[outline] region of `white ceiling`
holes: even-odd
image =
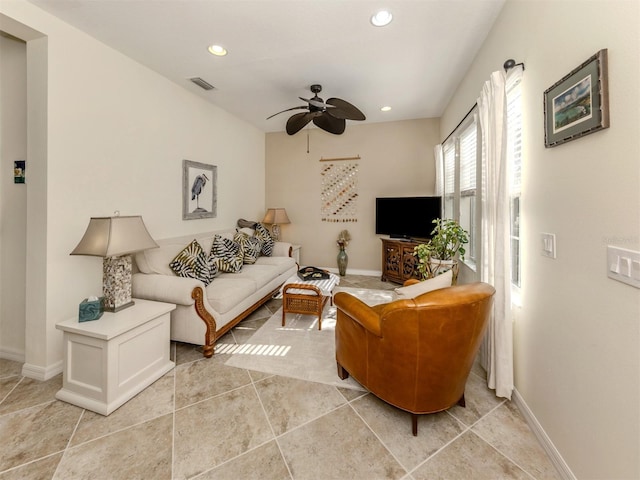
[[[291,111],[266,120],[268,116],[287,108],[305,104],[297,96],[311,98],[309,86],[317,82],[323,86],[322,98],[337,97],[352,103],[365,113],[368,123],[440,116],[492,26],[505,0],[39,0],[29,0],[34,4],[161,74],[196,94],[266,132],[283,131]],[[382,7],[393,12],[393,22],[387,27],[372,27],[369,17]],[[221,44],[230,51],[226,57],[213,57],[206,48],[213,43]],[[190,77],[200,77],[216,87],[207,92],[190,82]],[[390,112],[379,111],[383,105],[393,106]]]

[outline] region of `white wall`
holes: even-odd
[[[337,270],[337,252],[336,240],[340,230],[347,229],[353,237],[347,248],[349,259],[347,273],[379,273],[381,269],[381,242],[375,234],[375,197],[380,196],[406,196],[433,195],[435,180],[433,146],[438,143],[439,131],[437,118],[372,124],[348,123],[345,133],[339,136],[330,134],[316,128],[309,130],[310,153],[307,153],[307,130],[302,131],[291,137],[284,132],[266,134],[267,207],[285,207],[292,224],[282,226],[282,239],[302,245],[300,263]],[[357,223],[329,223],[321,221],[320,195],[321,191],[321,159],[358,156],[362,157],[358,162],[358,190]]]
[[[640,4],[636,1],[508,1],[472,66],[443,115],[441,125],[443,136],[450,132],[473,103],[491,71],[500,69],[508,57],[527,64],[523,82],[524,126],[522,225],[523,238],[522,305],[514,325],[515,377],[516,388],[573,473],[577,478],[609,479],[640,478],[640,364],[638,350],[640,343],[640,290],[606,278],[606,247],[608,243],[640,251],[640,145],[638,127],[640,120],[638,85],[640,78]],[[602,48],[608,48],[609,62],[611,128],[548,150],[544,146],[543,113],[543,91]],[[557,259],[540,256],[540,235],[543,231],[557,234]]]
[[[87,296],[101,292],[101,260],[93,257],[70,257],[69,253],[81,238],[91,216],[108,216],[118,209],[121,214],[141,214],[152,236],[162,238],[232,227],[239,217],[253,217],[264,213],[264,134],[128,58],[22,0],[0,4],[3,23],[20,22],[42,33],[46,37],[28,42],[28,58],[32,47],[36,55],[34,70],[43,69],[37,77],[46,79],[46,89],[39,105],[28,105],[36,118],[44,112],[45,132],[29,154],[28,165],[37,164],[41,171],[29,172],[42,182],[30,205],[29,217],[40,214],[30,209],[32,203],[45,212],[45,220],[27,226],[30,242],[35,229],[44,229],[32,238],[33,256],[38,259],[37,265],[27,266],[42,274],[27,277],[27,303],[43,304],[27,314],[27,363],[49,375],[62,357],[61,335],[55,329],[55,323],[77,314],[78,303]],[[218,216],[214,219],[182,221],[182,159],[218,165]],[[29,82],[36,80],[29,70]]]
[[[26,44],[14,38],[0,36],[0,57],[2,65],[0,69],[0,167],[0,357],[24,362],[25,344],[26,221],[27,207],[27,192],[28,184],[15,184],[13,172],[14,161],[27,159],[27,131]]]

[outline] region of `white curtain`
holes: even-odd
[[[494,307],[486,338],[485,366],[487,370],[488,387],[495,390],[497,396],[510,399],[513,391],[513,347],[511,305],[511,283],[510,276],[511,266],[510,231],[510,200],[507,152],[507,114],[506,77],[503,71],[495,71],[484,85],[478,101],[479,116],[484,152],[482,156],[482,176],[481,197],[482,225],[480,279],[495,287]],[[522,69],[517,68],[510,70],[509,75],[522,75]]]
[[[435,196],[442,196],[444,193],[444,182],[443,171],[444,167],[443,162],[443,151],[442,146],[443,145],[439,144],[434,147],[435,169]]]

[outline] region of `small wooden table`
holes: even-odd
[[[311,280],[303,281],[295,274],[284,282],[282,293],[283,297],[282,326],[285,326],[286,314],[291,313],[318,315],[318,329],[321,331],[322,313],[327,301],[332,298],[332,291],[339,282],[340,278],[331,272],[329,279],[319,280]]]

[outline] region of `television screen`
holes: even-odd
[[[431,232],[434,227],[433,220],[441,217],[441,196],[426,196],[424,197],[382,197],[376,198],[376,234],[386,234],[393,238],[422,239],[427,239],[431,237]]]

